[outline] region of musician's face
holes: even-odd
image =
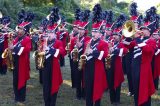
[[[120,40],[120,36],[118,35],[113,35],[113,38],[115,42],[119,42]]]
[[[106,28],[104,24],[102,27],[102,30],[106,30],[104,29]]]
[[[99,38],[100,38],[101,35],[100,32],[93,32],[92,30],[92,36],[93,40],[95,40]]]
[[[107,30],[106,33],[106,35],[111,35],[112,33],[112,31],[111,30]]]
[[[81,29],[79,29],[79,32],[81,38],[85,33],[85,30]]]
[[[77,27],[73,27],[73,31],[77,32],[78,30],[78,28]]]
[[[156,40],[159,40],[160,38],[160,36],[157,34],[153,34],[152,37],[153,38]]]
[[[140,31],[136,31],[136,33],[134,35],[135,38],[140,37],[142,32]]]
[[[54,39],[56,39],[56,34],[54,33],[49,33],[48,36],[49,37],[48,40],[50,41]]]
[[[138,23],[135,22],[134,24],[136,29],[138,29]]]
[[[18,31],[18,36],[21,36],[25,34],[25,30],[23,28],[19,28]]]
[[[145,37],[146,36],[150,36],[150,31],[147,29],[142,29],[142,31]]]

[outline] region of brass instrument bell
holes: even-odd
[[[133,22],[130,20],[129,20],[125,22],[123,26],[122,32],[124,36],[124,37],[128,38],[129,37],[133,37],[136,31],[135,27],[134,22]]]

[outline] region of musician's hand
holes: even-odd
[[[114,51],[113,47],[110,47],[109,50],[110,54],[111,53]]]
[[[44,46],[43,51],[45,51],[49,50],[49,47],[48,46]]]
[[[77,44],[78,48],[82,46],[82,43],[81,42],[77,42]]]
[[[14,48],[13,44],[10,44],[8,45],[9,49],[13,49]]]
[[[90,47],[87,51],[87,54],[91,54],[93,51]]]

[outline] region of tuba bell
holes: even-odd
[[[123,26],[122,32],[124,36],[124,37],[128,38],[129,37],[133,37],[136,31],[135,27],[134,22],[133,22],[130,20],[129,20],[125,22]]]

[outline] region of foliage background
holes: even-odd
[[[42,18],[44,18],[49,14],[49,10],[54,6],[58,6],[60,9],[60,13],[65,16],[67,21],[71,23],[74,18],[74,10],[78,7],[80,7],[82,9],[87,9],[85,8],[92,10],[93,6],[97,3],[100,3],[104,11],[105,10],[112,9],[114,12],[115,16],[116,16],[123,12],[124,13],[128,16],[128,6],[131,1],[132,0],[125,0],[122,2],[118,2],[118,0],[0,0],[0,11],[2,11],[3,15],[6,15],[11,17],[12,18],[12,22],[11,27],[13,27],[16,25],[17,19],[17,13],[23,8],[26,10],[33,11],[36,15],[36,17],[33,23],[34,26],[37,26]],[[159,4],[157,4],[158,11],[160,14],[160,2]]]

